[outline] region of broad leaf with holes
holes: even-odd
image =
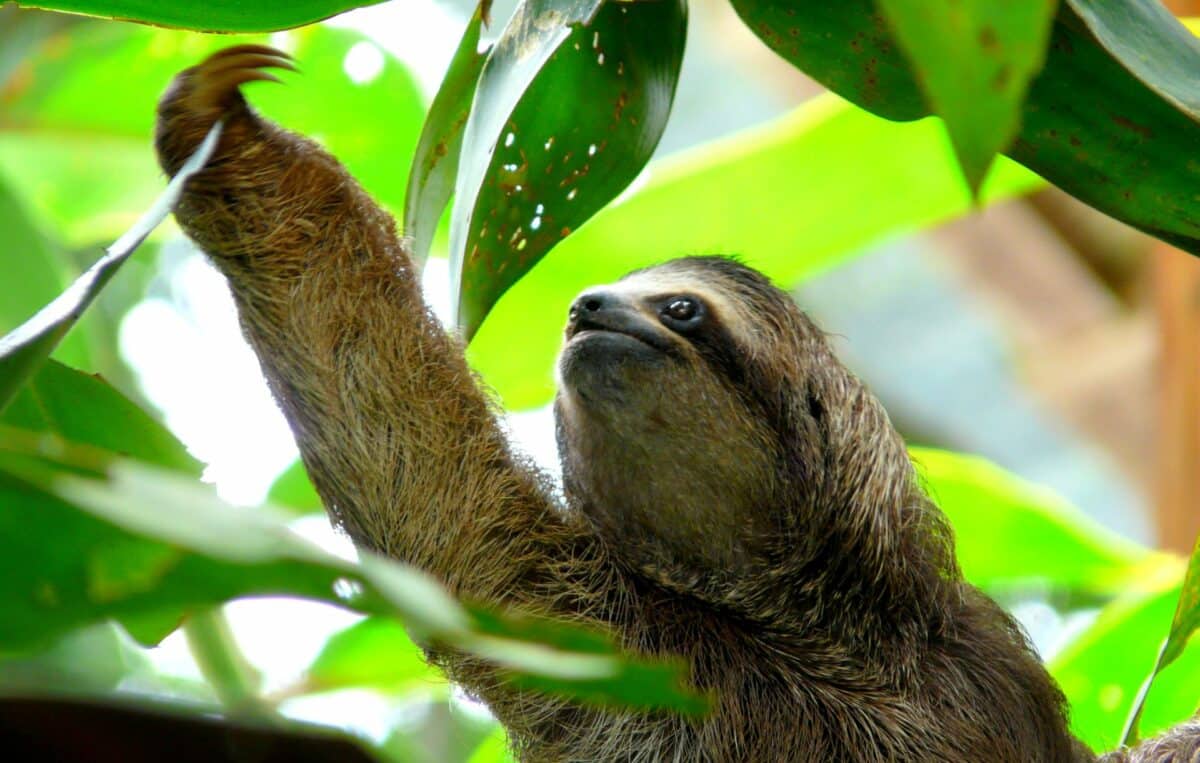
[[[660,139],[671,106],[683,51],[687,15],[683,1],[633,2],[570,0],[529,0],[519,8],[485,62],[464,136],[451,221],[451,273],[457,321],[467,338],[473,335],[496,300],[549,250],[623,190],[641,170]]]

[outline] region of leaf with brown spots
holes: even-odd
[[[451,222],[451,268],[458,325],[468,339],[473,335],[494,303],[550,249],[622,191],[645,165],[661,136],[672,102],[682,56],[687,11],[683,1],[625,2],[586,0],[529,0],[520,7],[497,42],[484,67],[464,137]]]
[[[486,60],[488,51],[478,51],[481,30],[490,9],[490,0],[482,0],[471,19],[440,87],[429,109],[413,160],[406,193],[404,217],[404,233],[412,239],[410,254],[420,263],[427,257],[439,219],[453,193],[464,129],[470,113],[480,73]]]
[[[1200,254],[1200,162],[1186,161],[1200,141],[1200,94],[1195,75],[1200,69],[1200,43],[1156,0],[1061,0],[1051,27],[1045,65],[1031,83],[1020,113],[1020,131],[1004,152],[1072,195],[1104,212],[1195,254]],[[932,113],[922,94],[921,81],[873,0],[843,0],[838,3],[799,3],[788,0],[732,0],[746,25],[783,57],[842,96],[879,115],[896,120],[916,119]],[[981,103],[995,92],[989,87],[975,90]],[[945,77],[959,73],[951,61],[944,61]],[[996,32],[997,45],[1005,38]]]
[[[878,5],[915,70],[930,108],[944,120],[972,193],[976,194],[997,153],[1008,147],[1019,130],[1022,104],[1030,82],[1043,65],[1057,0],[1017,0],[1000,4],[990,0],[879,0]]]

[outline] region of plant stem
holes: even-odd
[[[183,627],[190,650],[202,674],[212,687],[218,698],[230,713],[268,718],[274,715],[273,709],[258,695],[260,676],[238,648],[228,622],[220,607],[196,611],[188,618]]]

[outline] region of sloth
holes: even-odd
[[[431,648],[428,656],[455,682],[487,704],[506,729],[513,753],[523,761],[1081,761],[1096,757],[1068,731],[1065,699],[1011,616],[961,578],[945,518],[923,491],[903,443],[877,399],[835,358],[824,336],[784,292],[734,258],[705,256],[676,259],[586,291],[570,307],[557,374],[556,427],[563,472],[561,492],[509,446],[493,405],[464,360],[462,345],[431,315],[420,294],[417,271],[391,218],[320,147],[261,118],[247,106],[239,87],[250,80],[275,80],[268,68],[293,68],[285,54],[261,46],[238,46],[178,74],[159,104],[155,142],[163,169],[172,176],[218,118],[225,130],[210,165],[187,184],[175,217],[229,281],[244,332],[296,437],[303,461],[332,518],[359,546],[428,571],[462,599],[603,629],[632,654],[683,661],[691,687],[712,697],[712,711],[701,718],[585,705],[515,686],[496,665],[467,653]],[[1200,760],[1200,728],[1188,726],[1109,760]]]

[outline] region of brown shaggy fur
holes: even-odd
[[[460,349],[425,308],[412,264],[389,218],[321,148],[254,115],[237,86],[287,62],[272,50],[241,46],[180,74],[161,101],[156,142],[164,169],[173,174],[217,117],[227,123],[212,166],[190,182],[176,218],[230,281],[247,337],[295,433],[303,459],[332,516],[359,545],[424,568],[461,597],[606,628],[633,652],[684,658],[695,686],[713,693],[716,709],[703,719],[590,708],[514,688],[488,663],[462,654],[433,654],[451,678],[484,700],[508,729],[515,754],[528,761],[1065,761],[1094,759],[1067,731],[1063,697],[1008,614],[961,579],[947,522],[919,487],[902,442],[875,398],[832,355],[822,335],[782,291],[748,268],[722,258],[690,258],[631,275],[608,296],[662,351],[650,358],[647,344],[572,322],[561,365],[563,389],[557,402],[567,501],[560,507],[544,478],[513,454]],[[684,337],[656,320],[656,283],[702,295],[711,312],[702,330]],[[1195,749],[1197,734],[1178,731],[1178,743]],[[1132,759],[1171,760],[1149,749],[1163,740]]]

